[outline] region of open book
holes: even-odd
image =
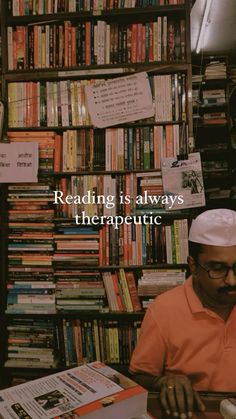
[[[88,419],[120,418],[125,419],[137,418],[142,415],[146,414],[147,404],[147,391],[127,377],[100,362],[93,362],[88,364],[64,371],[10,388],[0,391],[0,418],[9,419],[25,419],[78,418],[82,417]]]

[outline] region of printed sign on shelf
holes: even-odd
[[[201,163],[200,153],[197,152],[188,154],[188,159],[182,160],[178,160],[173,157],[162,159],[162,170],[163,186],[165,194],[182,196],[183,200],[182,204],[176,203],[172,206],[172,210],[204,206],[205,204],[205,195]]]
[[[90,115],[93,125],[99,128],[103,128],[123,123],[131,122],[137,120],[154,116],[154,110],[151,90],[147,73],[145,72],[135,74],[124,77],[114,78],[97,85],[87,86],[85,87],[85,91]]]
[[[0,143],[0,183],[9,183],[32,182],[38,182],[37,174],[38,176],[38,144],[34,143],[25,142],[17,143]]]

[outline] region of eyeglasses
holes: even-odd
[[[198,265],[204,270],[208,273],[209,278],[214,279],[222,279],[227,277],[230,270],[232,269],[234,273],[235,277],[236,275],[236,264],[232,266],[223,265],[218,267],[219,268],[213,268],[207,269],[198,262]]]

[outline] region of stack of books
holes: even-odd
[[[226,79],[227,77],[227,72],[226,63],[221,61],[211,61],[210,63],[206,65],[205,72],[205,76],[206,80],[217,79]]]
[[[58,364],[58,358],[57,353],[59,344],[56,337],[58,332],[57,329],[51,320],[47,319],[40,319],[35,320],[31,319],[20,319],[14,319],[11,325],[7,325],[8,339],[8,346],[7,359],[4,364],[6,367],[21,368],[56,368]]]
[[[26,184],[10,185],[8,191],[9,215],[8,258],[9,268],[7,306],[6,313],[55,313],[55,287],[53,280],[52,255],[54,250],[54,240],[53,236],[54,224],[54,211],[51,206],[52,197],[53,195],[50,183],[40,182],[36,184]]]
[[[98,319],[77,320],[63,319],[63,360],[66,366],[70,367],[87,362],[91,362],[96,360],[111,364],[124,365],[128,366],[132,353],[138,341],[141,324],[141,320],[135,321],[131,320],[122,322],[118,320],[106,320]]]
[[[143,270],[141,278],[138,281],[138,295],[144,298],[143,302],[143,308],[146,308],[149,302],[153,301],[154,297],[163,293],[175,287],[184,283],[186,274],[183,270],[179,269],[152,269],[148,270]]]
[[[208,105],[220,105],[225,104],[226,100],[225,90],[223,89],[212,89],[210,90],[204,90],[203,93],[203,104],[207,106]]]

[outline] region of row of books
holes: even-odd
[[[217,111],[200,113],[198,108],[197,114],[196,112],[193,116],[193,117],[197,123],[200,123],[204,125],[210,125],[225,126],[227,123],[227,116],[225,111]]]
[[[9,279],[14,281],[18,279],[42,281],[48,281],[49,290],[53,289],[53,279],[52,256],[54,249],[54,240],[53,235],[55,227],[54,220],[54,212],[51,206],[51,201],[53,197],[52,190],[49,183],[45,182],[31,184],[9,185],[8,190],[9,220],[8,226],[9,230],[8,244],[9,248],[8,259],[8,274]],[[34,301],[34,309],[41,311],[45,309],[52,313],[55,312],[55,296],[49,292],[42,298],[46,301]],[[20,304],[26,304],[25,309],[31,304],[29,300],[25,301],[24,294]],[[19,309],[17,302],[12,301],[12,308],[14,312],[15,303]],[[24,305],[21,305],[22,310]]]
[[[24,184],[20,185],[20,196],[19,193],[19,185],[9,185],[8,197],[9,213],[9,231],[8,244],[9,248],[8,257],[8,266],[9,280],[25,279],[27,278],[40,281],[48,281],[49,293],[43,296],[43,302],[34,299],[34,309],[42,312],[45,308],[51,313],[55,312],[55,295],[50,293],[53,288],[53,280],[52,257],[54,246],[53,231],[54,233],[54,215],[50,205],[52,197],[49,184],[40,183],[36,185],[32,184]],[[21,301],[21,309],[27,309],[31,304],[30,299],[26,300],[26,296],[23,295]],[[19,308],[18,302],[11,300],[12,306],[8,305],[8,310]],[[11,297],[16,298],[16,295]]]
[[[12,323],[6,327],[8,335],[7,342],[8,345],[7,350],[7,359],[4,365],[8,367],[41,368],[56,368],[59,361],[59,338],[58,327],[52,321],[45,319],[46,320],[39,319],[35,320],[31,319],[17,319],[13,319]]]
[[[233,198],[233,187],[232,189],[229,187],[211,187],[205,189],[206,197],[207,200],[209,201],[222,200],[220,199],[224,200]],[[213,176],[215,175],[213,171]]]
[[[59,281],[56,285],[56,306],[58,311],[95,311],[103,311],[107,306],[105,299],[106,295],[102,277],[100,281],[85,281],[79,282],[75,279],[71,278],[71,281]]]
[[[206,125],[213,125],[211,124],[223,125],[227,124],[227,116],[225,111],[213,111],[215,112],[210,112],[204,113],[203,118],[203,123]]]
[[[185,225],[182,220],[174,220],[175,222],[171,225],[160,226],[154,225],[123,225],[117,230],[111,225],[107,225],[100,229],[99,245],[99,249],[93,252],[77,251],[56,250],[53,256],[48,256],[47,261],[48,265],[54,263],[58,266],[62,266],[68,263],[73,267],[89,265],[94,266],[125,265],[135,265],[165,263],[186,263],[187,257],[187,243]],[[34,262],[34,255],[22,255],[16,254],[11,256],[10,263],[18,263],[23,266]],[[42,263],[46,263],[45,258]],[[39,259],[38,265],[41,264]]]
[[[93,224],[86,216],[93,217],[125,215],[136,215],[137,209],[148,208],[155,211],[164,207],[164,202],[167,203],[168,197],[163,194],[163,186],[160,172],[142,172],[140,173],[114,174],[110,175],[75,175],[68,177],[63,177],[57,181],[54,193],[55,212],[56,217],[75,218],[77,224]],[[100,220],[103,225],[105,221],[105,217],[104,220]],[[73,197],[68,199],[67,196]]]
[[[105,288],[106,290],[108,301],[110,311],[118,311],[122,312],[125,311],[130,312],[134,312],[141,311],[141,305],[137,293],[137,289],[134,274],[132,271],[125,271],[123,268],[118,271],[113,273],[107,271],[102,273]]]
[[[166,16],[159,16],[156,21],[141,23],[120,24],[115,22],[109,23],[100,19],[96,23],[88,21],[81,23],[66,21],[62,24],[58,24],[8,27],[8,69],[13,70],[66,67],[82,66],[87,65],[120,64],[180,60],[184,60],[186,55],[185,28],[185,20],[175,21],[168,21]]]
[[[87,320],[67,320],[63,319],[63,333],[65,360],[65,363],[68,367],[77,365],[86,362],[97,360],[112,364],[121,364],[128,365],[134,348],[138,340],[140,329],[141,321],[131,321],[123,323],[117,321]]]
[[[73,269],[71,272],[74,276],[70,275],[68,279],[62,278],[56,283],[56,303],[58,311],[85,310],[89,311],[94,310],[107,311],[109,306],[109,311],[120,312],[126,311],[131,312],[141,311],[141,305],[137,295],[137,289],[134,274],[130,271],[125,271],[121,269],[117,272],[102,272],[98,281],[79,281],[75,278]],[[57,270],[57,273],[60,278],[61,272]],[[105,296],[107,300],[107,304],[105,300]]]
[[[217,159],[219,160],[213,160],[203,161],[202,164],[204,177],[206,178],[218,176],[227,175],[229,174],[229,164],[227,160],[223,159],[224,160]]]
[[[73,80],[25,82],[14,82],[8,84],[8,123],[10,128],[19,127],[56,127],[60,126],[65,127],[87,125],[91,125],[91,122],[86,103],[86,86],[98,84],[105,80],[94,79],[90,80]],[[185,120],[186,114],[186,75],[176,73],[174,74],[158,75],[150,76],[150,85],[152,90],[155,115],[150,121],[157,122],[172,122]]]
[[[55,228],[54,217],[54,212],[51,204],[53,197],[51,185],[51,180],[45,180],[34,185],[29,183],[8,186],[9,223],[8,252],[8,278],[7,313],[42,313],[47,312],[49,315],[55,313],[55,288],[52,261],[52,257],[54,250],[54,240],[53,236]]]
[[[173,157],[179,154],[181,143],[183,136],[183,126],[176,124],[165,124],[165,125],[123,128],[91,129],[67,130],[61,135],[48,131],[42,133],[36,132],[16,132],[12,131],[8,132],[8,138],[13,142],[36,142],[39,146],[39,170],[43,172],[68,172],[106,170],[118,171],[123,170],[142,169],[161,169],[161,159],[164,157]]]
[[[174,270],[167,269],[166,271],[162,269],[158,270],[156,269],[142,270],[142,276],[138,280],[138,294],[140,297],[153,296],[153,297],[169,290],[176,286],[183,284],[185,280],[185,271],[181,269],[172,269]]]
[[[198,89],[194,89],[193,92],[193,105],[196,106],[202,105],[205,106],[224,105],[226,102],[226,94],[225,89],[211,89],[203,90],[201,96],[201,91]]]
[[[154,173],[148,174],[135,174],[119,175],[116,179],[109,175],[101,176],[101,181],[95,176],[73,176],[72,180],[65,178],[59,181],[60,189],[53,192],[60,195],[55,214],[60,217],[79,217],[76,227],[73,220],[65,226],[59,226],[60,238],[53,233],[55,229],[52,209],[53,193],[49,185],[40,184],[36,185],[10,186],[8,200],[10,207],[10,218],[9,225],[11,241],[9,245],[9,261],[10,265],[34,265],[50,267],[55,262],[77,264],[107,265],[112,264],[129,264],[156,263],[161,262],[174,263],[175,258],[172,253],[167,257],[165,248],[175,249],[170,239],[172,226],[163,226],[155,225],[152,218],[152,211],[160,210],[159,198],[163,196],[162,183],[161,178]],[[139,215],[131,217],[128,223],[121,223],[118,230],[113,222],[107,223],[108,218],[111,222],[119,214],[131,215],[135,206],[139,211]],[[136,196],[135,204],[131,198],[127,205],[120,203],[120,194],[121,190],[127,196],[132,197]],[[83,249],[78,249],[75,253],[77,238],[74,233],[80,234]],[[86,247],[86,236],[89,232],[93,235],[89,242],[90,249]],[[22,240],[22,231],[27,231],[29,241]],[[93,223],[94,214],[97,214],[96,224],[100,224],[100,230]],[[165,234],[160,232],[168,231],[169,240],[166,246]],[[178,263],[185,263],[186,256],[178,258]],[[160,251],[159,256],[155,254],[155,244]],[[66,196],[75,197],[75,200],[67,201]],[[51,251],[55,242],[56,248],[55,253]],[[174,220],[175,224],[182,222],[182,220]],[[71,252],[67,253],[69,244]],[[136,205],[138,199],[142,203]],[[185,229],[183,237],[187,237]],[[39,251],[39,256],[33,253]],[[97,189],[93,190],[94,184]],[[116,204],[116,197],[119,204]],[[136,180],[138,185],[136,190]],[[144,216],[149,218],[144,220]],[[149,211],[150,215],[145,214]]]
[[[60,280],[56,283],[41,280],[39,281],[33,280],[30,282],[28,276],[26,280],[22,280],[23,275],[17,275],[17,268],[15,272],[11,272],[18,280],[12,280],[7,283],[7,304],[6,313],[11,314],[25,314],[42,313],[53,314],[60,311],[65,312],[78,311],[103,311],[118,312],[137,312],[142,310],[140,301],[138,297],[137,289],[134,275],[132,271],[125,271],[121,268],[116,272],[103,272],[100,276],[100,281],[79,281],[73,277],[64,281]],[[166,280],[166,275],[162,271],[153,273],[146,270],[145,277],[151,275],[152,283],[158,282],[154,293],[154,288],[146,289],[146,292],[142,291],[139,283],[139,294],[152,296],[157,295],[181,283],[176,274],[169,274],[170,279]],[[56,271],[60,275],[61,271]]]
[[[42,313],[53,314],[56,312],[56,308],[55,303],[56,303],[55,294],[55,285],[53,282],[49,281],[32,282],[32,283],[24,281],[16,281],[13,283],[7,283],[7,290],[8,291],[7,298],[7,304],[6,313],[14,313],[12,314],[21,313]]]
[[[20,276],[17,271],[11,273],[7,286],[7,304],[6,313],[45,313],[52,314],[58,311],[107,311],[109,306],[109,311],[120,312],[126,311],[128,312],[141,311],[141,305],[137,293],[137,289],[134,274],[130,271],[125,271],[121,269],[117,272],[111,272],[97,273],[99,280],[95,281],[89,279],[94,279],[94,275],[87,273],[87,280],[82,280],[71,275],[67,278],[60,279],[55,283],[51,281],[35,280],[30,281],[28,277],[23,281],[23,271]],[[57,274],[61,275],[61,271],[57,271]],[[70,272],[75,275],[73,270]]]
[[[227,77],[227,68],[225,60],[214,60],[214,59],[208,63],[205,68],[205,76],[206,80],[222,79],[226,79]]]
[[[60,13],[66,12],[107,11],[115,9],[130,8],[143,7],[156,6],[173,5],[184,4],[186,0],[88,0],[79,0],[81,1],[72,0],[68,1],[64,0],[48,2],[47,0],[32,1],[30,0],[11,0],[7,2],[8,8],[8,13],[13,16],[35,15]]]
[[[226,94],[225,89],[212,89],[210,90],[204,90],[202,94],[203,96],[203,104],[206,105],[212,105],[225,104],[226,100]]]
[[[193,74],[192,79],[193,83],[202,83],[206,81],[213,80],[226,80],[227,78],[227,68],[225,60],[212,59],[209,63],[206,63],[205,68],[198,74]]]
[[[132,271],[122,269],[110,272],[89,271],[77,268],[79,255],[75,253],[74,244],[79,243],[81,252],[85,259],[84,241],[72,240],[70,234],[67,241],[70,245],[66,254],[60,254],[58,258],[72,259],[70,264],[56,264],[53,269],[44,254],[31,255],[24,255],[24,246],[21,254],[9,254],[9,274],[7,288],[8,292],[7,299],[7,313],[55,313],[56,309],[60,311],[89,311],[93,310],[106,311],[120,311],[134,312],[142,310],[138,297],[135,277]],[[181,270],[152,270],[143,270],[140,282],[147,277],[152,280],[160,281],[160,287],[155,288],[156,294],[150,291],[150,295],[156,295],[166,290],[163,284],[173,287],[181,283],[177,281],[178,277],[183,281],[184,275]],[[34,242],[35,238],[30,239],[32,234],[22,233],[20,241],[24,242],[25,236],[28,242]],[[176,222],[175,231],[184,227],[181,222]],[[181,246],[180,255],[188,251]],[[180,238],[176,236],[176,242],[180,244]],[[22,257],[22,265],[18,262]],[[183,263],[180,259],[176,263]],[[72,248],[74,253],[69,253]],[[87,263],[83,259],[83,264]]]
[[[139,276],[138,281],[138,296],[139,296],[142,308],[145,311],[154,300],[156,296],[161,294],[175,287],[175,286],[182,285],[185,279],[186,275],[185,269],[148,269],[143,269]]]
[[[130,360],[132,352],[138,340],[141,322],[141,320],[137,321],[127,320],[123,322],[106,320],[80,320],[82,319],[70,320],[62,319],[62,325],[55,325],[51,320],[41,320],[23,319],[19,318],[12,321],[11,325],[7,325],[7,341],[8,345],[7,352],[7,358],[4,365],[8,367],[41,368],[55,368],[61,365],[72,366],[95,360],[101,360],[107,363],[128,364]]]
[[[112,226],[105,226],[100,230],[101,234],[100,247],[102,250],[99,256],[99,260],[101,265],[109,266],[110,264],[129,265],[136,265],[166,263],[186,263],[188,252],[187,229],[187,219],[182,220],[174,220],[171,225],[137,225],[123,224],[119,230],[115,230]],[[61,256],[63,261],[63,254]]]
[[[161,75],[150,77],[150,83],[154,99],[155,121],[177,121],[186,120],[186,111],[187,113],[186,104],[186,75],[183,73],[176,73],[170,74]]]
[[[110,128],[103,130],[84,129],[78,130],[68,130],[63,132],[63,136],[56,136],[54,159],[54,172],[60,172],[93,171],[100,170],[113,171],[139,169],[161,169],[161,159],[164,157],[173,157],[179,154],[180,144],[180,139],[182,135],[182,126],[175,124],[167,125],[121,128]]]
[[[7,136],[10,142],[27,142],[34,143],[38,144],[38,167],[40,172],[53,172],[54,168],[54,161],[55,145],[56,133],[51,131],[37,132],[31,132],[27,131],[21,132],[12,132],[7,132]],[[48,184],[52,184],[52,180],[48,178]]]

